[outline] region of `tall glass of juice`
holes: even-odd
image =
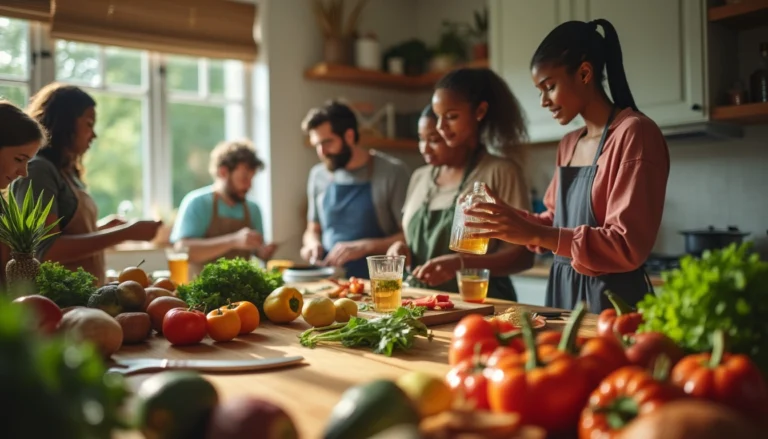
[[[371,288],[371,294],[374,304],[374,309],[376,312],[387,313],[395,311],[401,304],[402,283],[405,260],[405,256],[371,256],[367,258]]]
[[[183,247],[168,247],[165,251],[171,279],[176,285],[183,285],[189,283],[189,274],[188,249]]]
[[[459,292],[461,297],[464,302],[475,303],[483,303],[486,298],[488,290],[490,273],[488,269],[462,269],[457,272],[457,279],[459,287]]]

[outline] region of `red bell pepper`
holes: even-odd
[[[627,424],[637,417],[650,414],[666,403],[685,396],[681,390],[667,381],[669,366],[669,361],[659,361],[652,374],[642,367],[631,365],[616,370],[603,380],[590,396],[588,405],[581,414],[579,425],[579,439],[586,439],[603,438],[607,439],[619,437]]]
[[[612,336],[616,333],[622,335],[635,333],[639,326],[643,321],[643,315],[635,311],[624,301],[620,297],[609,291],[604,292],[615,309],[607,309],[601,312],[598,317],[597,328],[598,335],[603,336]]]
[[[625,347],[625,353],[630,363],[645,368],[649,369],[653,368],[656,360],[662,354],[668,358],[672,367],[684,356],[683,351],[674,341],[664,334],[657,332],[646,332],[629,335],[624,337],[623,343]]]
[[[536,425],[552,433],[560,433],[574,430],[577,425],[579,415],[586,402],[590,392],[587,382],[587,376],[579,360],[551,345],[536,346],[529,312],[524,312],[522,329],[526,350],[522,355],[508,355],[500,359],[497,365],[488,372],[488,398],[491,409],[496,412],[520,414],[522,425]]]
[[[475,409],[486,410],[490,408],[488,403],[487,390],[488,392],[487,384],[488,380],[486,375],[487,367],[486,359],[479,352],[481,345],[477,345],[475,356],[463,360],[450,370],[446,376],[446,381],[457,397],[466,404]]]
[[[722,330],[717,330],[713,336],[713,349],[711,353],[704,353],[689,355],[683,358],[672,370],[672,381],[690,395],[711,400],[733,408],[757,420],[763,420],[768,413],[768,391],[766,383],[759,370],[751,360],[746,355],[738,354],[730,354],[725,352],[725,336]]]

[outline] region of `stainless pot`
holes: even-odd
[[[733,243],[741,244],[744,237],[749,235],[749,233],[740,231],[737,227],[730,226],[725,230],[719,230],[711,226],[706,229],[700,230],[683,231],[679,232],[685,237],[685,249],[686,253],[699,256],[706,250],[711,250],[720,249],[728,246]]]

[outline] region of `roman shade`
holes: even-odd
[[[52,0],[51,34],[54,38],[186,55],[253,61],[257,55],[258,47],[254,37],[254,25],[257,21],[256,5],[226,0]]]
[[[50,20],[51,0],[0,0],[0,16],[22,19],[46,22]]]

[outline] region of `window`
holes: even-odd
[[[78,86],[87,91],[97,102],[96,138],[84,158],[85,182],[98,207],[100,217],[119,212],[131,218],[148,217],[159,214],[167,218],[170,211],[177,208],[187,192],[212,183],[208,168],[210,150],[221,141],[253,136],[250,122],[251,90],[248,65],[240,61],[175,56],[145,51],[60,40],[52,41],[43,25],[23,20],[0,17],[0,96],[23,108],[36,90],[53,80]]]
[[[84,157],[85,174],[84,179],[90,193],[97,205],[100,217],[114,212],[137,218],[141,217],[144,211],[144,193],[143,152],[148,141],[148,121],[147,52],[64,41],[57,41],[55,54],[56,80],[80,86],[88,91],[97,102],[96,139]]]
[[[29,57],[30,37],[29,26],[27,21],[0,17],[0,98],[6,99],[19,106],[25,106],[29,95],[30,67]]]
[[[171,56],[167,58],[168,118],[170,126],[172,170],[172,198],[174,207],[178,207],[186,193],[211,183],[211,178],[208,169],[210,151],[217,143],[225,139],[230,140],[246,136],[244,107],[245,103],[243,63],[236,61],[223,61]]]

